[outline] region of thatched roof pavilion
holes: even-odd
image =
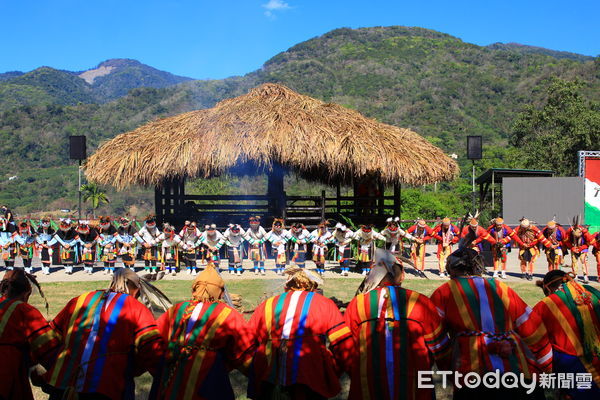
[[[214,108],[194,111],[154,121],[116,137],[103,145],[88,160],[85,166],[88,180],[122,189],[132,185],[163,187],[166,182],[179,181],[186,178],[218,176],[237,166],[245,165],[254,170],[271,172],[282,166],[310,179],[328,183],[347,184],[367,179],[390,185],[420,185],[450,180],[458,175],[458,165],[439,149],[413,131],[381,123],[365,117],[358,112],[335,104],[327,103],[295,92],[284,86],[276,84],[262,84],[245,95],[221,101]],[[274,173],[270,187],[278,187],[277,180],[282,180],[282,174]]]

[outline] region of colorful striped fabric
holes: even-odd
[[[554,293],[541,300],[534,308],[534,312],[544,321],[551,342],[556,351],[565,354],[578,357],[581,363],[592,376],[596,385],[600,388],[600,291],[588,285],[580,286],[577,282],[570,281],[562,286]],[[567,372],[563,366],[556,364],[555,368],[561,372]]]
[[[358,343],[359,361],[353,371],[351,380],[350,399],[432,399],[433,391],[429,389],[417,389],[417,375],[419,370],[432,370],[433,360],[431,354],[444,365],[449,352],[449,339],[435,308],[428,298],[416,292],[396,286],[386,286],[355,297],[349,304],[345,314],[346,321]]]
[[[454,340],[453,351],[454,369],[464,373],[472,371],[482,373],[493,371],[523,373],[527,376],[539,369],[545,371],[551,367],[552,359],[552,351],[543,322],[523,301],[512,289],[502,282],[496,280],[479,277],[462,277],[453,279],[436,290],[431,297]],[[535,370],[531,370],[530,366],[535,366]],[[531,352],[536,357],[531,358]]]
[[[55,365],[47,373],[48,384],[61,389],[72,388],[78,392],[93,393],[100,393],[113,398],[130,398],[133,394],[133,377],[142,372],[155,369],[163,353],[163,343],[157,330],[154,318],[149,310],[137,300],[126,294],[107,291],[93,291],[72,299],[53,321],[53,326],[64,336],[64,345]]]
[[[266,381],[274,385],[285,386],[300,384],[307,386],[313,391],[325,397],[334,397],[340,390],[338,375],[342,370],[349,371],[354,355],[354,345],[351,333],[338,309],[332,301],[317,293],[305,291],[291,291],[268,299],[257,308],[252,317],[249,324],[255,335],[258,347],[254,358],[251,387],[256,387],[259,396],[261,382]]]
[[[160,378],[158,398],[169,400],[196,399],[233,399],[234,395],[227,372],[234,367],[245,371],[250,364],[251,358],[252,337],[241,314],[224,303],[207,303],[187,301],[174,305],[158,319],[159,332],[168,343],[165,365]]]
[[[28,368],[37,363],[41,363],[48,368],[53,362],[60,345],[60,336],[53,330],[39,311],[26,303],[0,296],[0,360],[0,398],[27,399],[33,399],[29,379]]]

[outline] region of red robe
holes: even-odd
[[[72,299],[52,322],[52,326],[64,337],[65,345],[55,364],[46,374],[46,379],[51,386],[62,389],[73,387],[78,392],[102,394],[112,399],[128,399],[134,396],[134,377],[146,371],[155,372],[158,367],[164,351],[164,343],[157,329],[155,320],[150,310],[133,297],[126,294],[107,291],[93,291]]]
[[[555,352],[554,370],[558,373],[579,372],[572,368],[577,365],[582,366],[591,374],[596,385],[600,388],[600,356],[592,354],[588,360],[584,355],[584,324],[596,338],[596,345],[600,347],[600,292],[589,285],[582,285],[591,294],[589,304],[583,303],[579,305],[574,301],[578,298],[578,285],[574,282],[565,283],[554,293],[541,300],[534,308],[534,313],[543,320],[548,332],[549,338]]]
[[[549,370],[552,362],[552,351],[543,322],[513,290],[501,281],[479,277],[462,277],[453,279],[439,287],[431,296],[431,300],[436,306],[454,342],[453,349],[454,370],[464,373],[472,371],[482,374],[498,369],[502,372],[522,372],[527,376],[538,370]],[[536,358],[529,359],[527,347],[532,351]]]
[[[234,394],[230,383],[228,374],[231,369],[236,368],[245,371],[251,360],[252,335],[242,315],[231,307],[223,303],[205,303],[193,301],[186,301],[174,305],[158,319],[158,328],[167,345],[165,367],[161,374],[158,398],[173,399],[234,399]]]
[[[60,336],[53,330],[39,311],[30,304],[0,296],[0,398],[7,399],[18,399],[33,400],[29,379],[28,368],[37,363],[41,363],[48,368],[54,360],[60,346]]]
[[[441,370],[448,366],[447,357],[450,351],[448,337],[434,306],[427,297],[416,292],[397,286],[388,286],[384,288],[376,288],[365,294],[360,294],[351,301],[345,313],[346,320],[358,344],[359,359],[352,373],[349,399],[431,399],[434,393],[433,389],[417,388],[418,370],[431,371],[435,357]]]
[[[339,376],[342,371],[350,371],[354,358],[355,345],[350,331],[336,305],[329,299],[315,292],[301,291],[291,291],[270,298],[257,307],[249,323],[254,333],[258,347],[254,357],[249,388],[249,398],[261,395],[261,382],[268,382],[274,385],[289,386],[297,384],[303,384],[320,395],[328,398],[334,396],[340,391]]]
[[[480,243],[485,240],[489,242],[492,246],[497,242],[489,233],[484,227],[478,226],[475,230],[471,229],[470,225],[466,225],[463,229],[461,233],[461,238],[470,241],[464,245],[470,248],[479,248]]]

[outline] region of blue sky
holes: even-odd
[[[423,27],[449,33],[467,42],[484,45],[496,42],[514,42],[591,55],[600,55],[600,1],[484,1],[413,1],[261,0],[218,1],[192,0],[106,0],[102,1],[48,0],[0,0],[0,72],[15,70],[28,71],[43,65],[75,71],[88,69],[109,58],[133,58],[157,68],[181,75],[202,79],[244,74],[259,68],[266,60],[298,43],[340,27],[358,27],[398,25]]]

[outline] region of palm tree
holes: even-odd
[[[93,211],[93,216],[95,219],[95,210],[102,204],[109,203],[109,200],[104,190],[100,189],[97,184],[93,183],[88,183],[81,186],[83,200],[90,203]]]

